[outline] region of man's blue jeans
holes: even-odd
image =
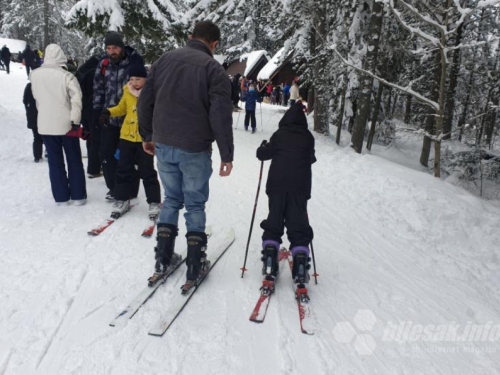
[[[186,211],[184,215],[188,232],[205,232],[206,217],[205,210],[205,204],[208,200],[209,196],[209,182],[212,172],[212,167],[211,152],[191,152],[170,146],[156,143],[156,152],[158,169],[161,181],[164,188],[165,197],[159,219],[159,223],[178,226],[179,212],[185,205]]]

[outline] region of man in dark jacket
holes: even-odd
[[[35,100],[32,93],[31,87],[31,83],[28,83],[25,89],[23,97],[23,102],[25,107],[27,119],[27,127],[32,130],[34,139],[33,142],[33,151],[34,161],[37,163],[42,160],[43,145],[43,141],[42,137],[38,132],[37,119],[38,113]]]
[[[1,59],[3,62],[6,68],[7,74],[10,74],[10,64],[11,54],[9,48],[5,45],[4,45],[1,51]]]
[[[30,74],[30,70],[34,67],[35,59],[35,54],[31,49],[30,45],[28,44],[27,44],[25,49],[22,54],[25,65],[28,78]]]
[[[105,38],[106,51],[107,55],[99,62],[95,71],[93,87],[94,93],[93,103],[94,115],[94,124],[98,124],[100,115],[102,111],[108,108],[116,106],[119,102],[123,93],[123,86],[129,81],[129,67],[132,60],[144,66],[142,57],[132,48],[124,45],[121,35],[113,31],[109,31]],[[105,199],[114,201],[114,191],[117,162],[114,155],[118,147],[120,132],[124,117],[111,118],[108,124],[101,128],[101,134],[100,155],[104,177],[109,191]]]
[[[205,205],[209,195],[209,180],[212,173],[211,144],[215,138],[221,157],[220,176],[229,176],[232,170],[233,150],[231,85],[229,79],[221,65],[212,57],[220,39],[220,29],[209,20],[196,23],[192,37],[187,46],[164,54],[153,66],[138,101],[138,119],[145,152],[157,155],[159,172],[165,192],[165,198],[159,219],[158,230],[158,243],[156,249],[156,265],[154,278],[166,271],[167,267],[178,262],[180,257],[174,253],[174,244],[178,231],[178,221],[179,211],[185,205],[188,249],[187,264],[187,281],[184,287],[185,292],[191,287],[203,273],[207,265],[205,252],[207,244]]]
[[[99,125],[93,123],[93,86],[95,71],[100,59],[96,56],[92,56],[77,70],[75,75],[79,82],[82,92],[82,115],[81,119],[82,125],[91,135],[86,142],[88,157],[87,173],[89,178],[100,177],[101,163],[99,154],[100,142],[100,129]]]
[[[282,242],[281,238],[286,227],[293,257],[293,269],[292,274],[296,283],[307,283],[309,279],[308,271],[309,251],[309,245],[313,237],[313,231],[308,222],[307,203],[311,196],[311,184],[312,176],[311,165],[316,161],[314,147],[314,138],[308,129],[307,119],[300,104],[294,104],[285,114],[279,124],[279,128],[272,136],[269,142],[263,141],[262,145],[257,149],[257,156],[260,161],[272,160],[267,180],[266,193],[269,198],[269,217],[261,223],[261,227],[264,231],[263,238],[264,269],[263,273],[271,277],[276,277],[278,270],[278,251]]]

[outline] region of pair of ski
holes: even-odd
[[[87,232],[91,236],[98,236],[113,224],[117,220],[122,217],[136,205],[130,205],[130,209],[118,217],[111,217],[93,229]],[[158,215],[156,215],[149,218],[151,222],[146,226],[142,232],[142,237],[149,238],[153,235]]]
[[[209,253],[210,267],[204,275],[197,283],[192,286],[186,294],[178,293],[170,300],[169,305],[166,311],[154,326],[150,329],[149,334],[155,336],[162,336],[168,329],[179,315],[210,272],[218,261],[225,253],[234,241],[235,237],[234,229],[230,229],[220,241],[215,241],[214,245],[210,247]],[[163,285],[167,280],[185,261],[185,256],[183,256],[181,261],[167,270],[163,278],[158,280],[153,286],[144,288],[110,324],[113,327],[117,326],[132,318],[141,307],[145,304],[161,285]],[[207,236],[211,234],[211,230],[207,228]]]
[[[292,283],[299,315],[300,328],[302,333],[309,335],[314,335],[312,312],[309,302],[309,298],[307,292],[307,288],[303,285],[297,285],[294,283],[292,278],[290,278]],[[261,294],[254,308],[250,317],[250,321],[258,323],[263,323],[271,300],[271,298],[275,291],[275,285],[278,279],[278,277],[272,280],[266,277],[261,288]],[[280,269],[283,269],[283,263],[288,263],[291,273],[293,265],[293,262],[290,251],[284,248],[281,248],[278,254],[278,262],[281,264]]]

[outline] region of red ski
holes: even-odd
[[[314,335],[313,325],[312,312],[308,303],[310,299],[309,297],[307,288],[305,284],[295,284],[292,279],[294,291],[298,309],[301,332],[310,335]],[[293,264],[293,260],[291,256],[287,258],[290,268],[290,272],[292,272]]]
[[[276,279],[273,280],[272,277],[266,276],[260,289],[261,290],[261,294],[258,300],[250,317],[250,321],[258,323],[264,323],[265,318],[272,294],[274,293]],[[278,254],[278,260],[281,264],[283,260],[288,259],[290,252],[283,247]]]
[[[115,222],[115,221],[119,219],[120,218],[113,218],[111,217],[104,222],[100,225],[93,229],[89,231],[88,232],[89,235],[93,236],[97,236],[99,235]],[[131,210],[135,205],[134,203],[134,205],[130,205],[130,206],[129,210],[124,213],[119,217],[121,217]]]

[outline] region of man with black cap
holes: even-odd
[[[105,37],[105,43],[107,56],[102,59],[97,66],[94,78],[94,96],[93,100],[94,116],[94,124],[98,123],[101,112],[107,108],[116,106],[119,102],[123,94],[123,88],[129,80],[129,67],[132,62],[143,65],[143,58],[132,48],[125,45],[121,36],[118,32],[113,31],[109,31]],[[113,118],[103,124],[101,130],[101,136],[100,155],[102,164],[102,168],[106,184],[109,190],[106,199],[110,201],[114,201],[114,192],[117,161],[114,156],[118,146],[120,135],[120,128],[123,124],[124,116]]]
[[[216,140],[221,158],[219,176],[230,176],[234,151],[232,127],[231,83],[222,66],[212,57],[220,39],[220,29],[211,21],[203,21],[196,24],[191,38],[186,47],[165,53],[152,67],[138,102],[138,116],[140,133],[142,137],[144,150],[152,155],[156,154],[160,177],[165,190],[165,197],[159,218],[155,273],[152,281],[159,280],[170,267],[175,266],[180,257],[174,253],[174,244],[178,231],[179,211],[185,206],[188,251],[187,260],[187,281],[182,291],[187,292],[205,272],[208,264],[205,252],[207,245],[205,205],[209,196],[209,182],[212,172],[212,142]]]

